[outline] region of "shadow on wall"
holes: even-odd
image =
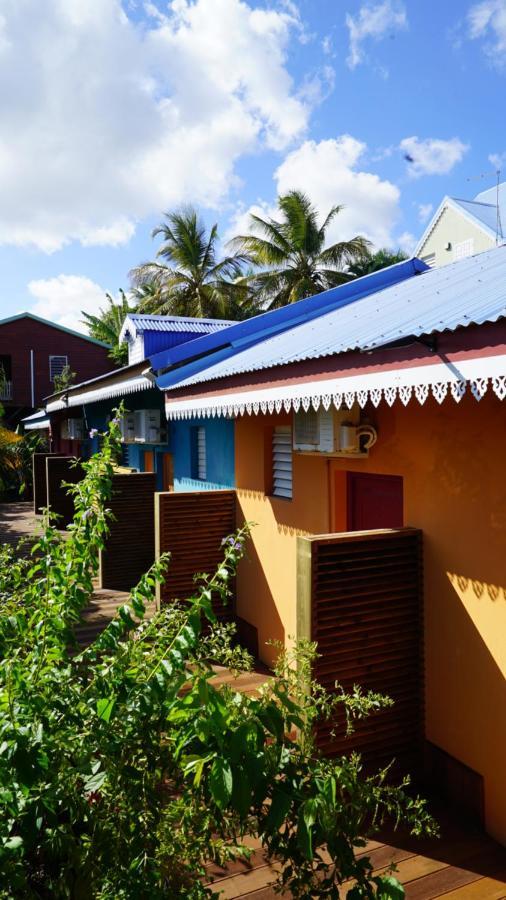
[[[441,571],[439,584],[430,586],[436,590],[438,626],[437,635],[427,648],[426,669],[427,693],[427,739],[481,775],[484,781],[484,817],[486,830],[502,843],[506,843],[506,824],[504,816],[506,805],[506,776],[504,766],[504,748],[506,744],[506,648],[504,638],[504,611],[505,588],[470,576]],[[476,813],[472,808],[472,797],[452,796],[450,790],[449,799],[464,811]],[[450,704],[444,697],[453,699]]]
[[[265,653],[265,644],[270,641],[276,641],[285,642],[285,631],[257,551],[251,539],[246,546],[246,554],[240,565],[240,576],[247,581],[249,571],[254,572],[255,586],[255,611],[248,609],[248,605],[241,603],[240,592],[237,599],[237,615],[247,623],[253,620],[257,623],[257,633],[258,649],[260,658],[270,657],[273,662],[277,653]],[[279,566],[283,565],[283,561],[279,559]],[[261,609],[261,618],[257,615]]]
[[[451,584],[460,596],[467,594],[471,591],[478,600],[484,599],[488,599],[494,602],[506,600],[506,588],[499,585],[485,583],[485,582],[465,576],[448,572],[447,574]]]

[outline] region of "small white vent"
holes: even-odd
[[[427,266],[431,267],[429,268],[434,268],[436,264],[436,257],[435,253],[431,253],[429,254],[421,257],[423,262],[425,262]]]
[[[292,432],[290,427],[280,427],[275,428],[273,434],[272,448],[273,458],[273,495],[288,499],[292,499]]]
[[[206,432],[204,427],[198,427],[197,432],[197,478],[200,480],[206,480],[207,476],[206,453]]]
[[[49,367],[50,379],[53,383],[55,376],[61,375],[64,369],[68,364],[68,357],[65,355],[49,355]]]

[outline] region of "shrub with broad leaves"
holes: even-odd
[[[302,644],[292,655],[281,652],[277,675],[254,697],[212,684],[213,662],[241,669],[248,664],[247,654],[233,643],[233,628],[216,622],[212,600],[226,597],[249,531],[246,527],[223,543],[223,561],[214,575],[197,577],[193,596],[146,617],[145,610],[171,561],[164,556],[148,571],[101,635],[85,650],[75,644],[75,629],[92,592],[100,548],[105,545],[110,517],[107,505],[120,444],[120,431],[116,417],[104,438],[100,452],[84,464],[85,478],[73,487],[76,514],[65,541],[47,517],[31,560],[18,560],[5,548],[0,579],[0,898],[98,898],[102,900],[217,897],[205,883],[205,863],[248,856],[246,836],[258,835],[268,856],[279,862],[279,885],[296,897],[340,897],[367,897],[398,898],[404,894],[392,874],[374,876],[367,856],[356,856],[385,815],[408,823],[416,834],[436,831],[423,801],[410,795],[406,782],[396,787],[386,783],[385,772],[365,777],[358,755],[330,761],[318,755],[310,739],[316,715],[332,713],[335,703],[343,703],[352,718],[380,707],[386,700],[375,695],[329,696],[309,680],[314,647]]]

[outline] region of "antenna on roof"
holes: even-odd
[[[496,233],[495,237],[496,241],[496,247],[499,243],[499,239],[503,237],[500,209],[500,183],[501,169],[497,168],[496,170],[490,171],[474,176],[469,177],[465,180],[469,182],[489,177],[494,174],[496,178]]]

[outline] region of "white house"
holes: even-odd
[[[445,197],[424,232],[415,250],[415,255],[423,260],[431,267],[439,267],[464,257],[476,254],[503,243],[506,230],[506,182],[499,185],[499,204],[497,204],[497,188],[493,187],[477,194],[473,200]]]

